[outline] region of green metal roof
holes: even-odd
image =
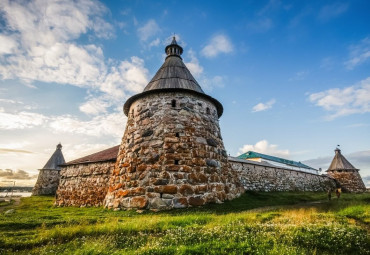
[[[311,169],[315,169],[300,162],[298,162],[281,158],[263,154],[251,151],[249,151],[237,157],[240,159],[244,159],[261,158],[267,160],[273,161],[275,162],[284,164],[301,168]]]

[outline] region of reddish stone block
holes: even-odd
[[[122,187],[122,183],[118,183],[117,186],[116,184],[113,190],[117,190]]]
[[[198,176],[199,182],[203,183],[207,183],[208,181],[208,180],[207,176],[202,173],[199,173]]]
[[[130,190],[119,190],[118,192],[117,190],[116,197],[124,197],[128,196],[130,192],[128,191]]]
[[[130,207],[135,208],[142,209],[146,207],[148,203],[148,200],[144,197],[134,197],[131,199],[130,206]]]
[[[162,193],[171,194],[176,194],[177,192],[177,186],[173,185],[165,185],[167,186],[163,186],[163,188]]]
[[[205,203],[204,199],[203,199],[200,197],[190,197],[188,203],[189,201],[189,205],[196,206],[200,206],[204,204]]]
[[[139,171],[145,171],[147,167],[147,165],[146,164],[143,164],[139,165],[136,169]]]
[[[145,193],[145,189],[141,187],[139,187],[131,189],[130,194],[131,195],[144,195]]]
[[[190,166],[186,165],[182,166],[182,171],[187,172],[188,172],[188,173],[192,171],[192,168]]]
[[[183,184],[179,189],[179,193],[180,193],[185,196],[194,194],[194,190],[193,190],[192,186],[185,184]]]
[[[180,166],[178,165],[168,165],[167,167],[166,165],[166,170],[169,171],[179,171],[180,170]]]

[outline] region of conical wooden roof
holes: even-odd
[[[152,79],[147,85],[142,93],[134,95],[127,100],[124,105],[124,113],[128,116],[129,109],[132,103],[136,100],[140,98],[145,95],[157,93],[162,92],[177,92],[184,91],[199,95],[199,96],[204,97],[211,101],[216,106],[217,110],[218,117],[222,116],[223,110],[223,106],[219,101],[204,93],[202,89],[183,62],[181,56],[183,50],[181,46],[177,44],[175,37],[174,36],[171,44],[167,45],[165,49],[167,56],[163,64]]]
[[[327,171],[346,170],[358,170],[341,154],[341,150],[338,148],[336,148],[335,153],[335,155]]]
[[[160,68],[152,79],[145,88],[144,91],[173,88],[180,89],[192,90],[200,93],[204,93],[200,86],[190,72],[181,59],[174,55],[166,58],[165,62]]]
[[[65,160],[61,150],[62,149],[62,145],[59,143],[56,148],[56,150],[52,155],[45,165],[42,169],[53,170],[61,170],[60,164],[61,165],[65,163]]]

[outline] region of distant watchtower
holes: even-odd
[[[61,150],[63,146],[59,143],[57,146],[55,151],[43,168],[39,170],[39,173],[37,181],[32,191],[32,195],[54,195],[58,187],[60,176],[61,165],[65,163],[64,157]]]
[[[342,190],[346,192],[365,192],[366,188],[363,182],[359,173],[359,169],[357,169],[341,154],[341,150],[338,148],[335,149],[335,155],[327,171],[327,175],[337,180],[341,186]]]
[[[111,177],[108,192],[105,199],[105,206],[109,208],[129,208],[152,209],[157,210],[201,205],[213,202],[221,202],[227,199],[232,199],[240,194],[241,188],[233,170],[229,170],[227,154],[224,147],[218,120],[224,111],[220,102],[205,93],[183,62],[181,56],[183,49],[176,41],[174,36],[172,42],[164,49],[167,56],[163,64],[142,92],[129,98],[124,105],[124,113],[128,118],[126,128],[119,150],[116,165]]]

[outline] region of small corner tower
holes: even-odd
[[[55,151],[42,169],[39,169],[39,173],[37,181],[32,191],[32,195],[54,195],[58,187],[60,176],[61,165],[65,163],[64,157],[62,153],[62,145],[59,143],[57,146]]]
[[[126,127],[120,147],[115,168],[110,179],[109,189],[104,202],[105,207],[112,208],[133,208],[158,210],[202,205],[207,203],[224,201],[239,196],[242,188],[238,183],[236,176],[228,166],[228,160],[222,139],[218,120],[223,112],[223,107],[220,102],[205,93],[183,62],[181,56],[183,49],[173,36],[172,42],[164,49],[167,56],[164,63],[141,93],[133,96],[126,101],[123,108],[124,113],[128,118]]]
[[[359,173],[359,169],[357,169],[341,154],[341,150],[337,147],[335,150],[335,155],[327,171],[328,176],[332,177],[338,181],[343,191],[348,192],[365,192],[366,188],[363,182]]]

